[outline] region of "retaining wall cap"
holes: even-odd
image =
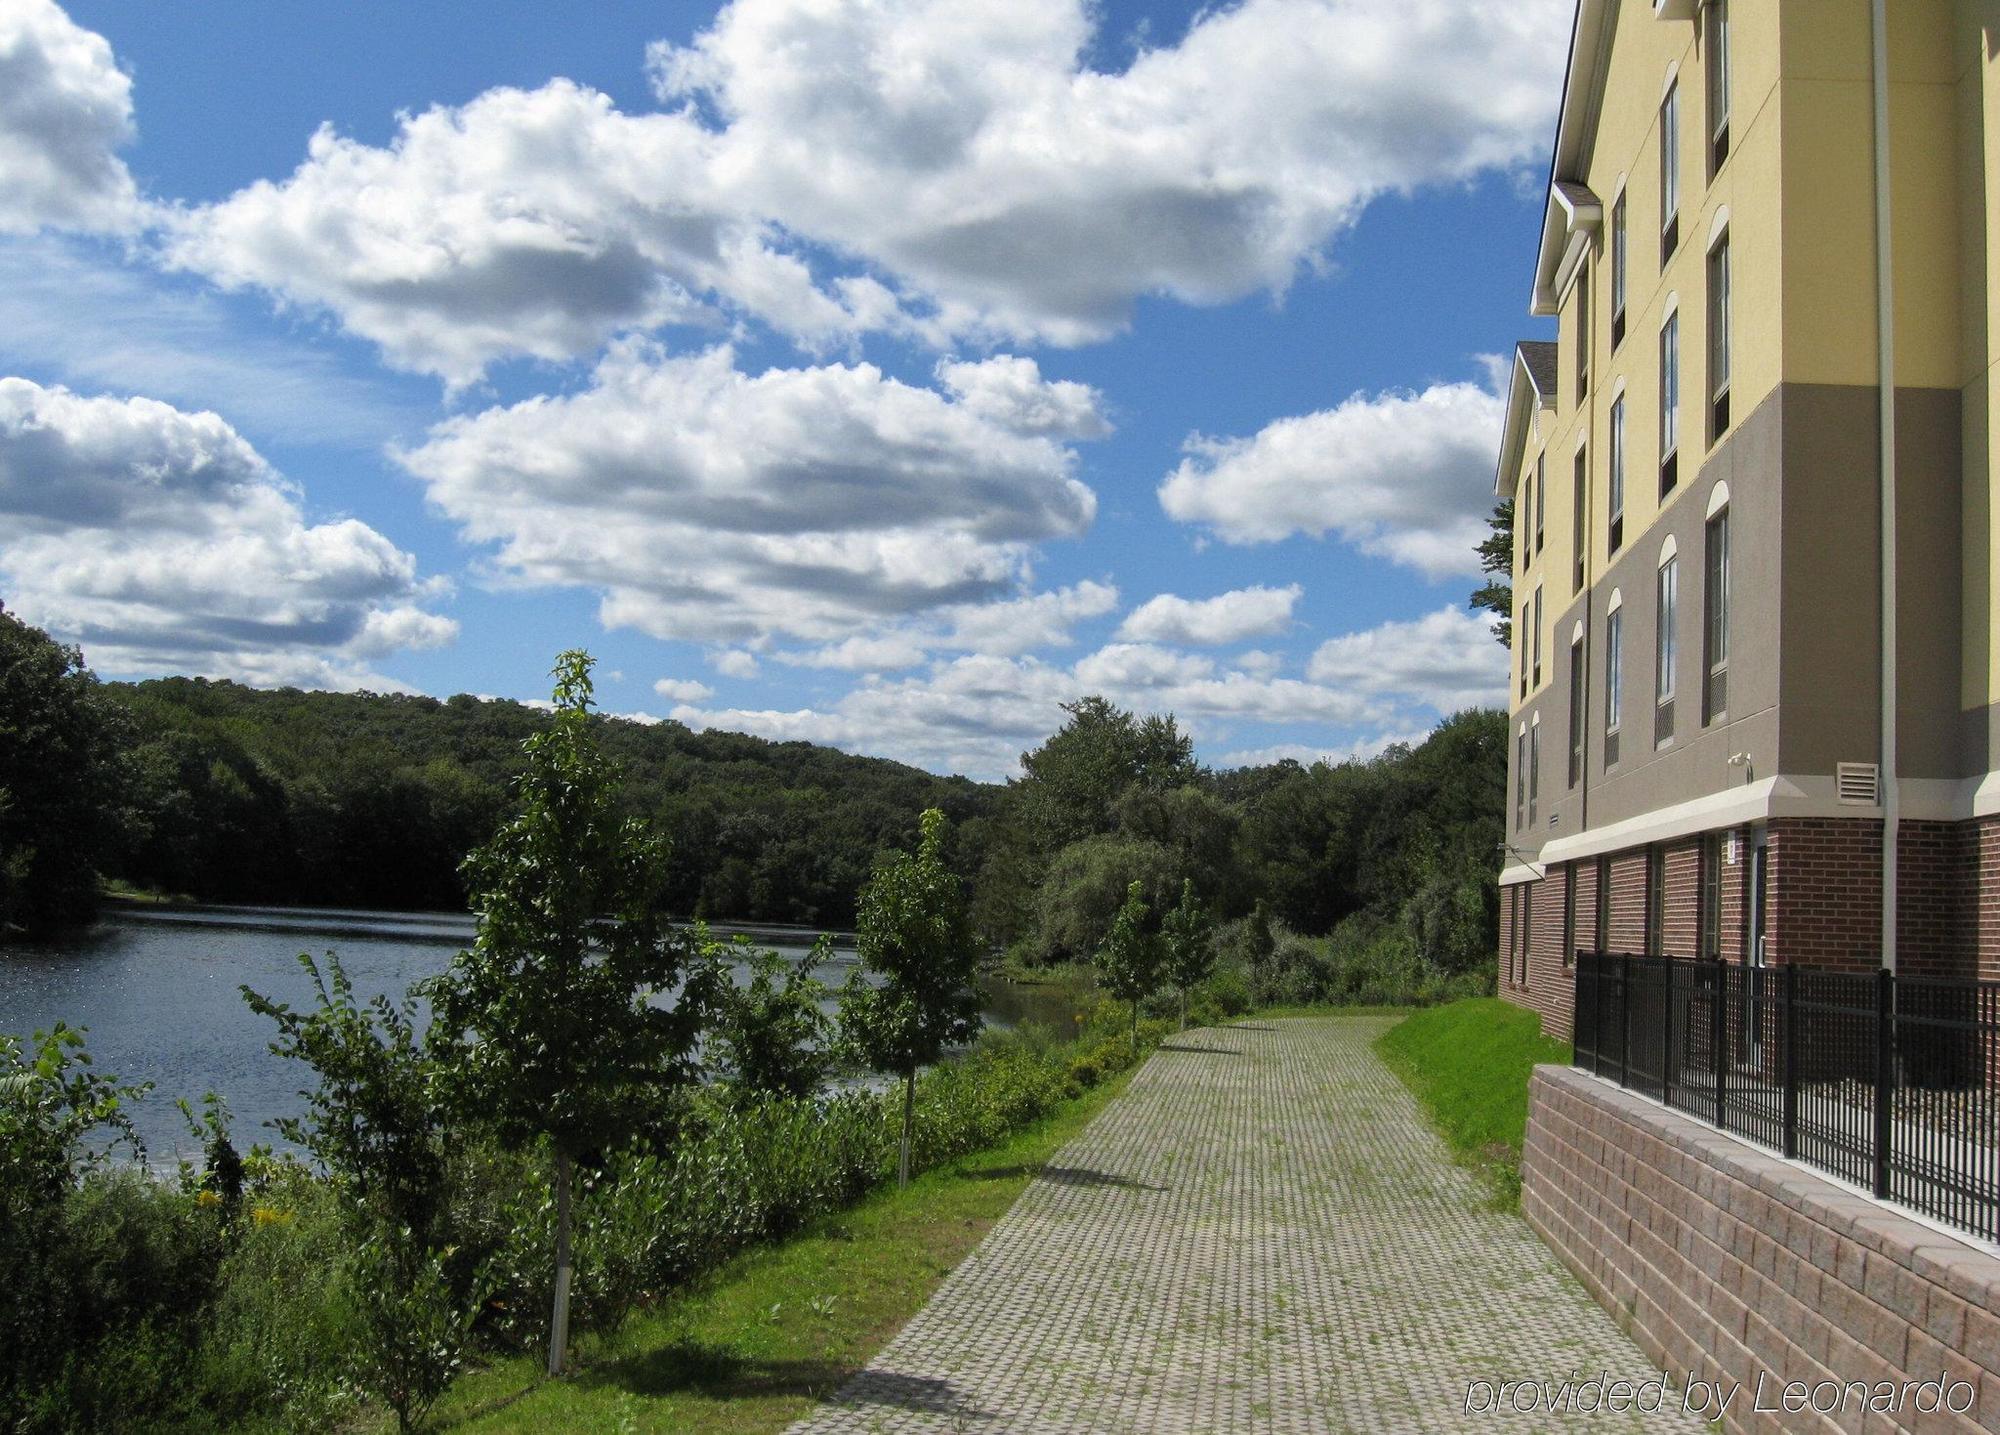
[[[1963,1243],[1888,1206],[1852,1192],[1774,1154],[1765,1153],[1696,1120],[1576,1068],[1547,1064],[1536,1067],[1530,1082],[1529,1126],[1532,1131],[1542,1106],[1581,1102],[1593,1111],[1624,1122],[1708,1163],[1710,1173],[1695,1172],[1689,1186],[1709,1185],[1716,1176],[1738,1179],[1796,1212],[1921,1277],[1937,1283],[1974,1306],[2000,1315],[2000,1257],[1968,1241]],[[1764,1232],[1804,1258],[1809,1252],[1803,1243],[1792,1239],[1787,1222]]]

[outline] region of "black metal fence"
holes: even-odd
[[[1990,1241],[2000,1236],[2000,983],[1792,966],[1753,967],[1724,962],[1582,952],[1576,961],[1574,1064]]]

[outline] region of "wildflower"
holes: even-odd
[[[252,1207],[251,1215],[253,1222],[260,1227],[266,1227],[274,1225],[290,1225],[294,1218],[294,1212],[262,1205]]]
[[[205,1209],[211,1209],[222,1205],[222,1197],[213,1190],[203,1189],[196,1193],[195,1200],[198,1207]]]

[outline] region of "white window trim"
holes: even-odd
[[[1726,480],[1718,480],[1713,486],[1706,506],[1705,519],[1712,518],[1723,508],[1729,504],[1730,492]]]

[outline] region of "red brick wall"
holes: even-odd
[[[1665,955],[1686,959],[1699,957],[1700,839],[1696,838],[1667,848],[1664,854],[1665,893],[1662,950]]]
[[[1746,929],[1745,920],[1751,858],[1750,831],[1747,827],[1724,832],[1722,839],[1723,855],[1719,949],[1724,960],[1742,962],[1745,958]],[[1731,838],[1734,842],[1736,860],[1732,863],[1728,861]]]
[[[1988,1251],[1946,1240],[1890,1206],[1861,1199],[1796,1167],[1578,1071],[1544,1065],[1534,1073],[1522,1167],[1521,1214],[1651,1358],[1676,1376],[1744,1383],[1725,1429],[1781,1432],[1905,1428],[1977,1432],[2000,1419],[2000,1260]],[[1936,1380],[1941,1374],[1973,1387],[1972,1417],[1850,1414],[1836,1421],[1811,1414],[1755,1413],[1750,1394],[1763,1374],[1772,1393],[1780,1382]]]
[[[1923,975],[1972,976],[1977,962],[1971,938],[1976,908],[1980,898],[1975,868],[1979,836],[1975,824],[1907,820],[1899,824],[1898,905],[1898,969]]]
[[[1880,966],[1881,954],[1880,861],[1881,823],[1875,820],[1794,818],[1769,823],[1768,961],[1871,970]]]
[[[1646,849],[1640,848],[1613,855],[1611,867],[1611,918],[1609,928],[1609,947],[1611,951],[1623,953],[1644,953],[1646,941]]]
[[[2000,816],[1976,820],[1964,837],[1965,880],[1970,890],[1966,898],[1964,934],[1982,979],[2000,979]]]

